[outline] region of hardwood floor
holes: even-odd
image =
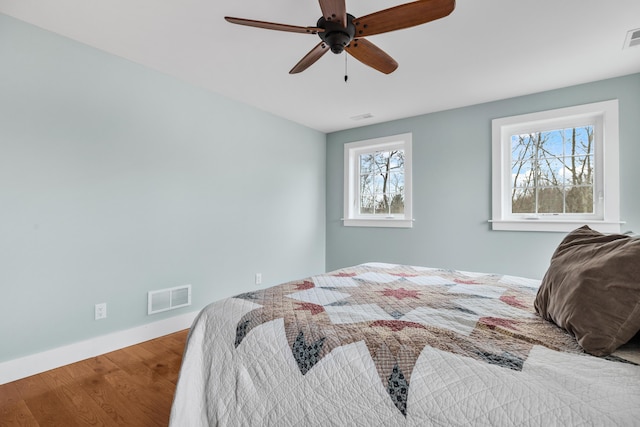
[[[59,368],[0,386],[0,426],[65,426],[110,426],[123,425],[135,427],[167,426],[188,329],[110,353]]]

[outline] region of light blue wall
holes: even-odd
[[[0,362],[202,308],[209,301],[253,289],[254,272],[262,272],[265,286],[327,270],[374,260],[541,277],[561,233],[492,232],[489,228],[491,185],[491,122],[493,118],[616,98],[620,100],[620,165],[623,229],[640,230],[640,74],[330,134],[324,135],[15,20],[0,14],[0,343]],[[343,228],[339,220],[342,216],[343,143],[405,132],[414,132],[414,229]],[[150,317],[146,315],[146,291],[192,283],[194,306]],[[107,301],[109,318],[93,321],[93,305]]]
[[[491,119],[612,99],[619,98],[620,128],[621,217],[628,222],[622,228],[640,233],[640,73],[629,76],[500,101],[436,113],[329,134],[327,138],[327,270],[368,261],[381,261],[478,271],[502,273],[541,278],[546,270],[551,254],[564,235],[557,233],[491,231],[487,221],[491,216]],[[413,132],[413,192],[415,224],[413,229],[386,229],[343,227],[340,220],[343,215],[343,143],[406,132]]]
[[[179,81],[0,14],[0,362],[198,309],[212,301],[255,288],[254,274],[261,271],[265,286],[325,271],[325,135]],[[153,316],[146,316],[146,291],[192,283],[194,306]],[[93,321],[94,303],[108,302],[108,319]]]

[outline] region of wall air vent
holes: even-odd
[[[181,286],[148,292],[148,315],[175,309],[182,307],[191,305],[191,285],[184,285]]]
[[[624,48],[628,48],[636,46],[640,46],[640,28],[634,30],[630,30],[627,34],[625,41]]]

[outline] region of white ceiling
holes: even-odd
[[[227,23],[222,17],[229,16],[303,26],[314,26],[321,13],[317,0],[239,0],[217,1],[191,0],[0,0],[0,12],[248,104],[323,132],[329,132],[593,81],[640,72],[640,47],[623,49],[627,31],[640,28],[640,0],[458,0],[454,12],[447,17],[418,27],[368,37],[399,63],[399,69],[385,76],[348,56],[348,82],[344,83],[345,55],[327,54],[302,74],[289,75],[288,71],[320,41],[318,36],[253,28]],[[403,0],[347,0],[347,11],[356,17],[399,4]],[[373,118],[357,121],[350,118],[370,112]]]

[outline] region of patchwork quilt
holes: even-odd
[[[201,311],[190,332],[171,415],[171,426],[334,426],[547,425],[638,425],[640,421],[640,350],[630,345],[604,359],[585,354],[571,335],[536,315],[532,305],[540,282],[520,277],[378,263],[368,263],[235,296],[212,304]]]

